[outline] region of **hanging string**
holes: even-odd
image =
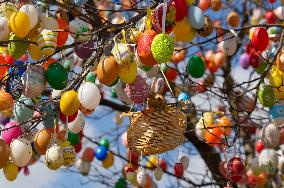
[[[143,152],[141,151],[140,164],[140,168],[142,172],[143,169],[142,165],[143,157]]]
[[[161,73],[162,73],[163,76],[166,82],[167,86],[169,89],[171,93],[171,94],[175,100],[176,104],[177,103],[177,99],[174,94],[174,93],[171,88],[169,83],[165,75],[160,66],[159,64],[158,66],[159,68]]]
[[[167,5],[167,0],[164,0],[163,9],[162,24],[162,33],[165,33],[166,19]]]
[[[68,141],[68,116],[66,116],[66,135],[65,136]]]

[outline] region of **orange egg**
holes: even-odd
[[[198,5],[199,7],[202,11],[206,11],[210,6],[211,2],[211,0],[200,0]]]
[[[5,74],[9,67],[7,66],[1,66],[0,69],[0,78],[2,78]],[[4,65],[8,63],[7,62],[5,58],[1,53],[0,56],[0,65]]]
[[[218,128],[215,124],[215,128],[209,129],[206,130],[205,135],[205,140],[208,144],[213,145],[215,145],[221,142],[220,140],[223,134],[223,133],[222,129]]]
[[[13,106],[14,101],[13,100],[12,96],[4,90],[2,88],[0,91],[0,111],[3,111],[11,109]]]
[[[58,31],[57,40],[57,46],[59,47],[63,46],[66,42],[68,38],[69,33],[67,32],[62,32],[65,31],[68,29],[68,25],[67,24],[63,18],[58,18],[57,21],[59,26],[59,30],[64,30],[59,32]]]
[[[240,18],[238,14],[235,12],[233,11],[229,13],[227,17],[227,22],[230,26],[235,27],[237,27],[238,26],[240,22]]]
[[[217,52],[214,57],[214,62],[216,66],[220,67],[224,64],[226,56],[225,55],[223,52]]]
[[[116,79],[118,75],[119,71],[119,66],[116,62],[113,56],[109,56],[100,61],[97,68],[97,71],[96,71],[99,82],[105,85],[111,85]]]
[[[220,126],[221,126],[223,131],[226,136],[230,135],[232,128],[231,129],[232,124],[231,120],[227,116],[223,116],[219,119],[218,124]]]
[[[281,52],[277,55],[276,60],[276,64],[277,68],[283,72],[284,72],[284,53],[281,53]]]
[[[34,145],[37,152],[41,155],[45,155],[47,149],[50,143],[51,137],[51,133],[47,129],[43,129],[39,131],[38,131],[34,138]]]
[[[263,172],[259,174],[258,179],[258,183],[261,187],[265,185],[267,182],[267,173],[265,172]]]
[[[211,6],[212,10],[217,11],[219,11],[222,7],[222,1],[220,0],[211,0]]]
[[[44,62],[43,65],[44,69],[47,70],[49,65],[57,61],[53,58],[50,58],[50,59]]]

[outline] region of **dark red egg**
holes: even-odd
[[[251,52],[249,55],[249,63],[253,68],[257,68],[260,64],[260,58],[258,53],[254,51],[255,52]]]
[[[173,0],[173,5],[175,6],[176,10],[176,21],[180,21],[183,20],[184,17],[187,16],[188,12],[188,9],[187,4],[185,0]]]
[[[174,167],[174,172],[176,177],[183,177],[184,168],[183,167],[182,163],[176,163]]]
[[[243,161],[238,157],[236,156],[234,157],[227,162],[227,174],[229,178],[231,181],[236,183],[240,181],[242,178],[245,172],[245,167]]]
[[[267,23],[272,24],[276,23],[277,17],[273,11],[267,11],[265,14],[265,18]]]

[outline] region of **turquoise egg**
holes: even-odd
[[[186,101],[190,100],[190,95],[186,92],[181,92],[178,97],[178,101]]]
[[[21,97],[16,103],[14,106],[13,111],[14,118],[18,123],[24,122],[32,118],[34,113],[34,110],[31,108],[30,107],[34,105],[33,101],[29,98],[25,97]]]
[[[281,101],[276,103],[270,108],[269,109],[269,116],[272,121],[277,125],[279,126],[283,124],[284,122],[284,103]]]

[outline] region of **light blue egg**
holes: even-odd
[[[186,92],[181,92],[178,97],[178,101],[185,101],[190,100],[190,95]]]
[[[269,116],[272,121],[277,125],[278,125],[278,126],[283,124],[284,122],[284,103],[282,102],[278,102],[276,103],[270,108],[269,109]]]
[[[80,6],[84,5],[88,0],[74,0],[75,5]]]
[[[33,101],[29,98],[25,97],[21,97],[16,103],[14,106],[13,112],[14,118],[17,122],[24,122],[32,118],[34,113],[34,110],[30,107],[34,105]]]

